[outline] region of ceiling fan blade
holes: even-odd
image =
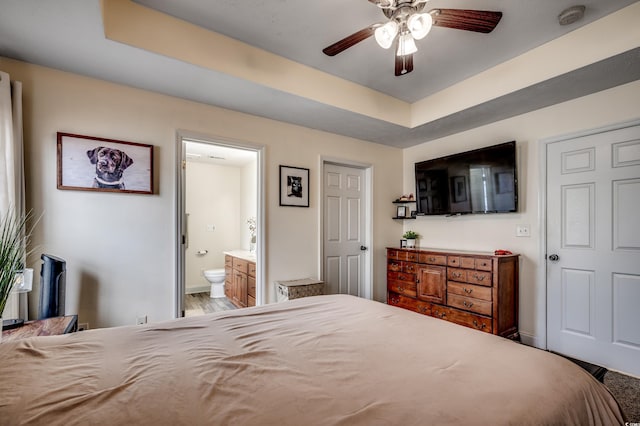
[[[329,46],[322,50],[327,56],[334,56],[339,53],[372,36],[379,24],[374,24],[372,25],[352,34]]]
[[[402,56],[395,56],[395,76],[401,76],[410,73],[413,69],[413,54],[409,54]]]
[[[490,33],[496,27],[502,16],[502,12],[458,9],[433,9],[429,12],[433,18],[433,25],[437,26],[477,32],[484,33]]]

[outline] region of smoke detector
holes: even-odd
[[[558,16],[558,20],[560,25],[568,25],[573,23],[583,18],[585,9],[585,6],[581,5],[573,6],[566,9],[561,12]]]

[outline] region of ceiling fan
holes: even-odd
[[[374,35],[377,42],[381,47],[388,49],[396,41],[395,76],[405,75],[413,70],[413,54],[418,51],[414,41],[424,38],[429,32],[432,26],[437,26],[484,33],[489,33],[496,27],[502,16],[502,12],[456,9],[432,9],[427,12],[423,12],[427,0],[368,0],[381,9],[384,15],[388,18],[388,22],[375,23],[342,39],[322,50],[327,56],[333,56]]]

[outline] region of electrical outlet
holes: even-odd
[[[145,315],[141,316],[138,316],[136,320],[136,325],[146,324],[147,322],[147,316]]]
[[[79,323],[78,326],[78,331],[82,331],[89,330],[89,323]]]
[[[525,224],[520,224],[522,225],[516,225],[516,237],[530,237],[530,229],[529,225]]]
[[[215,231],[215,225],[209,224],[206,227],[206,228],[208,232],[212,232]]]

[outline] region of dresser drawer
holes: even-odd
[[[399,307],[413,311],[416,311],[417,304],[417,300],[413,298],[408,297],[392,292],[388,292],[388,304],[390,305]]]
[[[249,262],[243,259],[233,257],[233,269],[239,272],[245,273],[245,275],[248,271],[248,264]]]
[[[448,269],[447,267],[447,279],[453,281],[462,282],[466,282],[467,280],[467,270],[449,267]]]
[[[418,269],[418,265],[417,263],[407,262],[403,262],[402,265],[402,272],[404,272],[410,274],[414,274],[416,273]]]
[[[414,298],[416,297],[416,288],[417,288],[415,283],[410,283],[399,281],[390,281],[388,284],[388,290],[396,293]]]
[[[406,273],[402,272],[388,272],[387,275],[387,280],[388,282],[395,281],[399,281],[404,282],[415,285],[416,281],[415,275],[413,274]]]
[[[387,271],[392,272],[401,272],[402,270],[402,262],[398,260],[392,259],[388,259],[387,264]]]
[[[463,296],[451,293],[448,293],[447,302],[449,306],[469,311],[480,314],[490,316],[492,315],[492,302],[484,300],[472,298],[472,297]]]
[[[452,308],[449,308],[448,315],[446,319],[457,324],[472,328],[489,333],[493,333],[492,324],[492,319],[488,317]]]
[[[447,256],[447,265],[453,267],[460,267],[460,257],[458,256]]]
[[[406,252],[406,260],[412,262],[416,262],[419,260],[419,256],[418,253],[414,252]]]
[[[467,297],[470,297],[483,300],[490,301],[492,300],[492,288],[484,286],[480,286],[466,283],[448,282],[447,285],[447,290],[449,294],[454,294]]]
[[[476,259],[471,257],[460,257],[460,266],[461,268],[470,269],[475,269]]]
[[[447,258],[445,255],[441,255],[430,253],[419,253],[419,262],[429,264],[447,266]]]
[[[475,271],[469,271],[467,275],[467,282],[469,283],[481,285],[486,286],[492,286],[492,273],[484,271],[479,271],[473,270]]]
[[[484,271],[492,271],[492,263],[491,259],[485,259],[477,258],[475,261],[475,269],[481,270]]]
[[[403,253],[399,250],[388,249],[387,252],[387,260],[401,260],[398,258],[398,254],[401,253]]]
[[[457,324],[487,332],[492,333],[492,322],[491,318],[468,312],[453,308],[445,307],[437,305],[432,305],[432,312],[431,316],[449,321]]]

